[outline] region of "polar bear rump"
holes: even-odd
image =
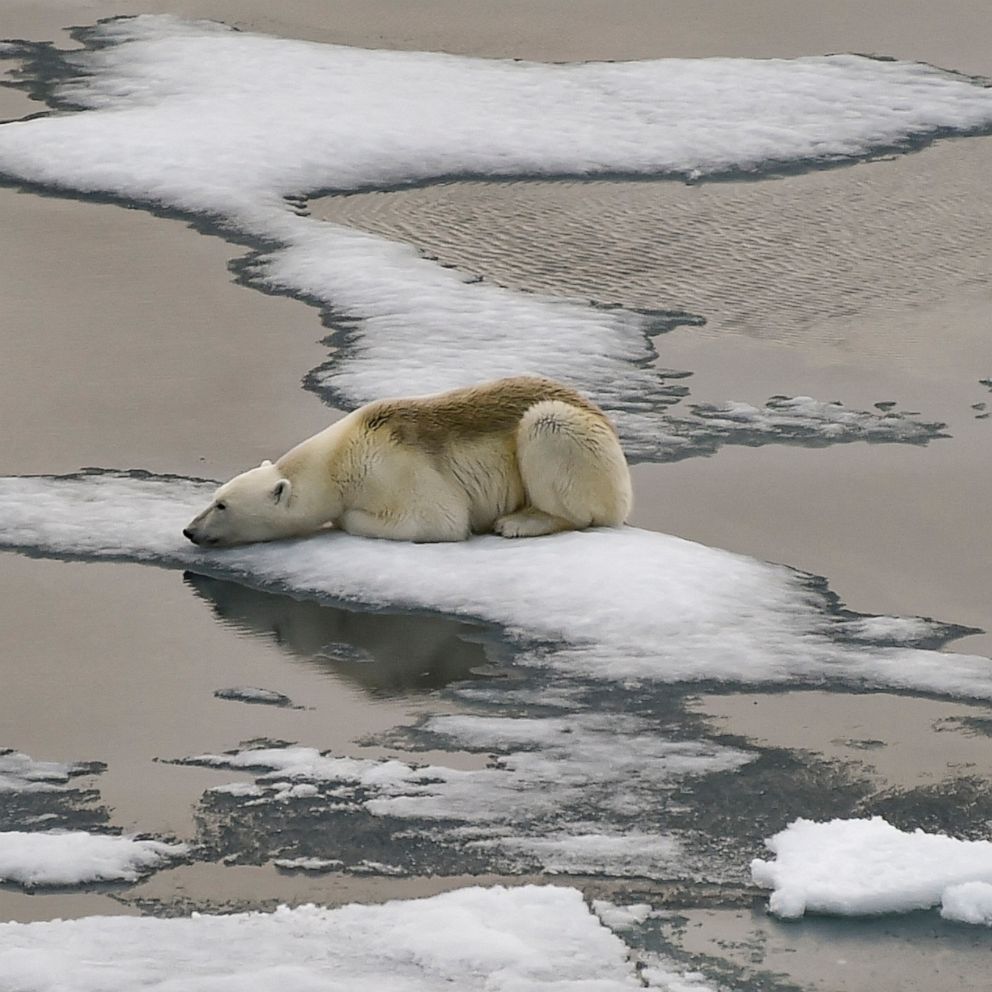
[[[198,545],[217,546],[301,536],[331,525],[360,536],[415,541],[462,541],[473,533],[494,532],[506,537],[528,537],[595,526],[621,526],[632,508],[629,470],[613,426],[601,410],[570,387],[542,378],[516,377],[428,396],[378,401],[361,408],[285,453],[275,464],[265,462],[219,487],[210,505],[187,526],[183,534]]]

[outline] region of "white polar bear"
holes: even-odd
[[[460,541],[475,533],[495,532],[505,537],[535,536],[594,526],[621,526],[627,518],[632,502],[629,470],[614,427],[600,409],[568,386],[541,377],[514,377],[428,396],[377,401],[366,405],[293,448],[275,463],[265,462],[219,487],[211,504],[182,531],[196,545],[221,546],[302,536],[330,525],[359,536],[421,542]]]

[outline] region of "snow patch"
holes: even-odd
[[[0,881],[14,882],[26,886],[66,886],[101,881],[134,881],[144,874],[190,852],[187,845],[81,832],[10,832],[0,832]]]
[[[326,909],[310,906],[259,913],[167,919],[96,916],[72,921],[0,925],[0,971],[9,987],[37,992],[130,992],[138,988],[164,991],[177,987],[204,989],[251,989],[255,992],[303,992],[375,989],[379,992],[434,992],[442,987],[476,992],[630,992],[641,987],[622,941],[599,923],[575,889],[529,886],[518,888],[467,888],[425,899]]]

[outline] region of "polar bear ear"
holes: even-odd
[[[288,499],[291,492],[291,482],[287,479],[281,479],[275,486],[272,491],[272,496],[275,503],[278,504]]]
[[[270,467],[273,463],[269,460],[263,460],[260,465],[260,467]]]

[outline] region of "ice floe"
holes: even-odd
[[[190,852],[187,845],[76,831],[27,832],[7,831],[0,833],[0,881],[14,882],[28,887],[43,886],[70,886],[99,881],[135,881],[142,875]]]
[[[12,179],[73,191],[105,194],[212,218],[232,236],[260,247],[243,270],[247,279],[320,302],[337,331],[335,359],[310,375],[308,385],[345,408],[386,395],[429,392],[504,374],[539,372],[569,381],[590,394],[615,416],[631,457],[659,459],[709,451],[726,440],[850,440],[868,431],[874,440],[925,440],[939,433],[933,424],[857,412],[860,426],[836,408],[755,410],[746,423],[717,413],[668,420],[663,411],[686,392],[671,373],[648,366],[656,354],[649,335],[694,318],[681,313],[648,315],[501,289],[430,262],[406,246],[302,215],[300,198],[316,190],[342,191],[457,175],[600,174],[699,176],[844,160],[953,133],[971,133],[992,127],[992,90],[930,66],[847,55],[780,60],[708,59],[554,65],[323,45],[233,31],[219,24],[148,15],[103,23],[83,33],[88,49],[66,53],[51,98],[82,110],[5,125],[0,131],[0,174]],[[47,46],[37,52],[39,80],[53,76],[56,54]],[[16,53],[30,61],[31,47],[21,44]]]
[[[50,761],[38,761],[25,754],[9,749],[0,749],[0,793],[51,792],[60,790],[69,782],[71,777],[102,770],[103,766],[90,763],[69,763]]]
[[[285,871],[294,872],[294,871],[314,873],[321,873],[333,871],[344,866],[344,862],[337,859],[329,859],[309,857],[299,857],[290,859],[277,859],[272,862],[274,866]]]
[[[877,642],[850,616],[837,613],[828,591],[803,573],[665,535],[630,528],[574,533],[516,542],[488,536],[453,545],[415,545],[363,539],[330,532],[306,540],[204,552],[184,542],[179,530],[210,494],[213,484],[135,473],[94,472],[64,477],[0,477],[0,545],[55,557],[128,560],[186,568],[300,596],[399,608],[419,608],[498,623],[519,648],[518,661],[595,679],[667,682],[710,680],[741,684],[820,684],[882,687],[992,699],[992,662],[985,658],[928,651],[912,645],[946,638],[954,629],[914,618],[905,625],[902,638],[892,637],[900,623],[886,623]]]
[[[253,687],[241,686],[218,689],[213,693],[216,698],[253,704],[295,708],[291,698],[274,690]]]
[[[945,917],[970,922],[992,921],[992,841],[964,840],[918,830],[904,833],[880,817],[865,819],[835,820],[819,823],[800,818],[765,842],[776,860],[755,859],[750,867],[756,884],[774,890],[769,901],[772,913],[793,919],[807,912],[846,915],[880,914],[930,908],[943,903]]]
[[[646,903],[622,905],[618,905],[606,900],[592,900],[592,906],[593,910],[604,924],[615,930],[631,928],[644,922],[652,912],[652,906]]]
[[[24,924],[0,924],[0,972],[7,987],[32,992],[130,992],[135,989],[251,989],[256,992],[375,989],[379,992],[434,992],[440,987],[479,992],[628,992],[644,987],[628,957],[628,948],[591,913],[577,889],[529,886],[517,888],[466,888],[425,899],[326,909],[310,906],[257,913],[165,919],[97,916],[79,920]]]

